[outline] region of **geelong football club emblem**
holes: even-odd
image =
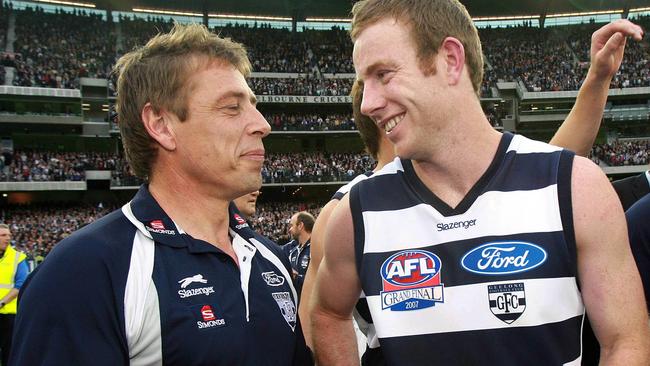
[[[280,309],[281,313],[292,330],[295,330],[297,316],[296,315],[296,307],[293,301],[289,292],[279,292],[277,293],[272,293],[273,298],[275,299]]]
[[[517,283],[506,283],[502,284],[488,285],[488,294],[490,309],[494,315],[505,323],[510,324],[517,320],[523,313],[526,307],[526,301],[525,296],[524,283],[519,282]]]
[[[384,261],[381,268],[383,287],[381,294],[382,310],[390,308],[391,311],[406,311],[424,309],[444,302],[443,285],[440,278],[441,260],[433,253],[423,250],[407,250],[396,253]]]

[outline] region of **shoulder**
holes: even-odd
[[[55,246],[52,252],[47,256],[46,261],[52,261],[52,258],[61,259],[68,256],[77,257],[81,256],[88,260],[119,252],[130,253],[133,239],[136,229],[130,221],[124,216],[119,209],[78,230]]]
[[[33,276],[33,282],[46,284],[56,284],[56,288],[92,286],[119,279],[126,281],[134,236],[136,229],[120,211],[116,211],[75,232],[70,236],[58,243],[40,266],[38,273]]]

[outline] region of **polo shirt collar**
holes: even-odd
[[[159,243],[174,247],[187,247],[192,252],[222,252],[218,248],[206,242],[193,238],[187,234],[169,217],[151,194],[146,184],[143,184],[139,189],[131,202],[127,203],[130,207],[135,219],[141,223],[139,229],[142,230],[142,224],[151,238]],[[229,206],[229,229],[248,241],[255,237],[255,233],[252,229],[249,224],[241,215],[232,201]]]
[[[156,242],[175,247],[183,247],[188,246],[186,235],[163,210],[151,194],[147,184],[143,184],[139,189],[137,193],[129,204],[134,217],[143,224],[148,233]]]

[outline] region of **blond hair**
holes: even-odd
[[[435,68],[431,60],[437,53],[439,48],[446,37],[453,37],[457,39],[463,44],[468,72],[475,92],[479,94],[483,76],[483,55],[478,33],[464,5],[456,0],[362,0],[353,5],[352,12],[351,36],[354,41],[365,28],[383,19],[392,18],[409,26],[411,31],[411,36],[416,46],[418,59],[422,70],[427,73],[435,73]]]

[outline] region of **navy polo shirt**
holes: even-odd
[[[22,365],[50,364],[85,365],[296,365],[311,364],[309,352],[305,345],[297,315],[297,297],[291,281],[289,263],[272,242],[254,232],[231,204],[230,213],[230,235],[239,263],[209,243],[193,238],[176,225],[164,212],[144,185],[130,203],[63,240],[28,279],[21,290],[11,364]]]

